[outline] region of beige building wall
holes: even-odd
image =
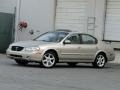
[[[55,0],[18,0],[17,7],[17,11],[16,15],[17,13],[16,22],[16,30],[15,41],[22,41],[34,39],[34,38],[43,33],[49,31],[54,30],[54,25],[55,9],[54,11],[55,7]],[[22,30],[19,30],[19,26],[18,26],[20,22],[24,22],[22,21],[27,22],[28,26],[27,28],[23,28]],[[33,34],[29,33],[32,32],[33,32]]]
[[[9,13],[14,13],[15,12],[15,8],[17,5],[17,0],[0,0],[0,12]]]

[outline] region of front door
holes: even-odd
[[[66,43],[61,46],[61,59],[66,60],[79,60],[80,55],[81,57],[80,53],[81,55],[80,50],[80,39],[79,34],[73,34],[69,36],[65,41],[68,41],[66,40],[70,41],[70,43]]]

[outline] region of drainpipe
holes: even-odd
[[[21,4],[21,0],[17,0],[17,3],[15,15],[15,41],[13,42],[15,42],[19,41],[18,28],[18,24],[20,20],[20,12]]]

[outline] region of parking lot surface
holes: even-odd
[[[6,56],[4,55],[0,55],[0,90],[120,90],[120,64],[115,64],[111,63],[107,64],[105,68],[103,69],[97,69],[93,68],[91,64],[80,64],[75,67],[71,67],[66,64],[59,64],[57,65],[53,68],[49,69],[41,68],[39,64],[30,64],[26,66],[20,66],[16,64],[13,60],[6,58]]]

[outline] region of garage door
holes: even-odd
[[[68,29],[76,31],[81,31],[81,32],[85,30],[86,16],[86,12],[88,4],[88,0],[57,0],[57,4],[56,15],[56,19],[55,28],[58,29]]]
[[[107,9],[106,16],[105,31],[105,35],[104,39],[106,40],[119,41],[120,41],[120,0],[107,0]]]

